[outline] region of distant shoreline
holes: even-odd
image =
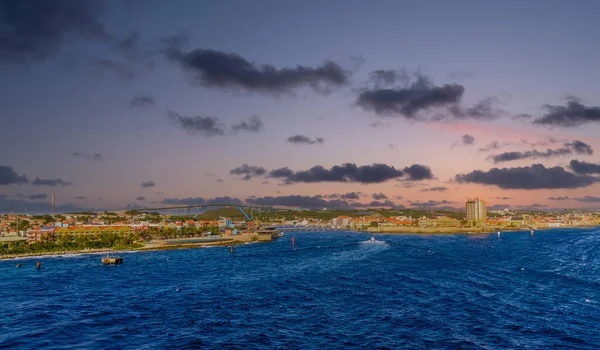
[[[489,227],[462,228],[450,227],[425,228],[419,227],[380,227],[378,228],[368,228],[366,232],[376,234],[477,234],[501,232],[518,232],[531,230],[531,228],[511,228]],[[578,229],[593,229],[599,226],[563,226],[561,227],[554,227],[534,228],[534,230]]]

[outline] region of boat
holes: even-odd
[[[111,254],[107,254],[106,256],[102,258],[102,263],[105,265],[113,265],[122,264],[123,260],[123,258],[119,256],[116,256]]]
[[[270,234],[273,239],[283,237],[283,235],[281,231],[276,227],[266,227],[255,231],[259,234]]]

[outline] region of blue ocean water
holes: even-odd
[[[185,250],[125,253],[123,266],[101,266],[101,255],[88,255],[0,261],[0,348],[68,349],[73,348],[117,349],[196,348],[281,349],[472,348],[561,348],[600,349],[600,230],[565,230],[546,231],[503,233],[500,239],[495,235],[377,235],[383,244],[364,243],[372,236],[363,233],[343,232],[317,233],[289,233],[274,242],[237,246],[232,256],[227,246]],[[35,261],[42,261],[42,270],[35,270]]]

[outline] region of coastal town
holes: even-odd
[[[299,230],[341,230],[364,231],[372,233],[475,233],[514,230],[544,229],[578,227],[594,227],[600,225],[600,213],[575,211],[558,213],[538,212],[523,212],[504,210],[487,213],[485,201],[478,198],[466,200],[464,212],[399,210],[346,211],[289,209],[283,208],[256,215],[250,221],[231,207],[206,212],[201,215],[176,215],[130,210],[119,212],[90,212],[54,215],[28,215],[8,214],[0,215],[0,244],[2,254],[53,249],[87,249],[116,247],[133,248],[146,246],[155,247],[157,242],[173,239],[200,239],[194,242],[217,244],[221,238],[222,243],[271,240],[256,233],[265,228],[275,228]]]

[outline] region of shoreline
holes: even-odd
[[[125,249],[104,248],[81,250],[71,250],[53,251],[13,254],[0,255],[0,260],[10,260],[43,257],[47,257],[73,255],[95,255],[110,252],[122,252],[127,253],[151,251],[174,250],[192,249],[197,248],[219,246],[226,246],[243,244],[247,242],[239,241],[229,240],[227,241],[221,241],[199,242],[175,244],[147,244],[142,247],[137,248],[133,247]]]
[[[371,234],[406,234],[410,235],[445,234],[486,234],[500,232],[522,232],[531,230],[532,228],[509,228],[511,229],[496,227],[462,228],[450,227],[431,228],[411,227],[384,227],[382,228],[369,228],[363,232]],[[598,226],[565,226],[563,227],[543,227],[545,228],[538,227],[532,229],[535,231],[542,230],[544,231],[549,230],[572,229],[592,229],[600,227]]]

